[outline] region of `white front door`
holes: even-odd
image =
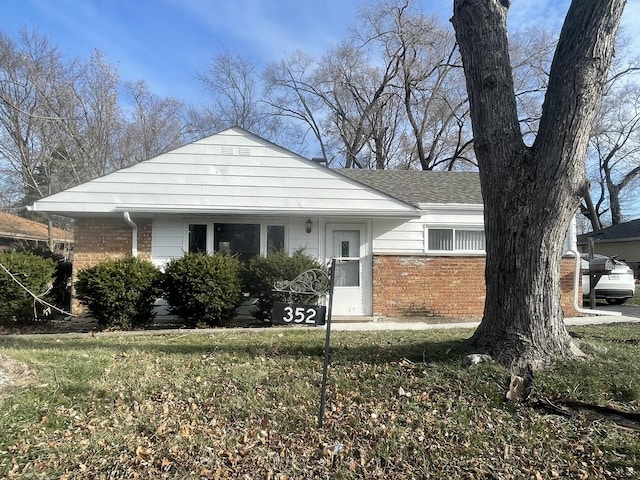
[[[344,316],[356,316],[371,315],[371,269],[366,232],[366,226],[361,224],[352,224],[346,225],[332,224],[327,226],[327,258],[336,258],[336,269],[334,277],[333,315]]]

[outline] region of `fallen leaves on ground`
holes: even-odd
[[[492,363],[466,367],[462,356],[436,361],[424,361],[423,352],[409,351],[393,359],[378,357],[366,350],[352,354],[351,347],[337,350],[331,364],[323,428],[318,428],[320,384],[322,360],[315,347],[297,346],[289,337],[273,335],[238,346],[195,345],[190,343],[109,347],[115,351],[104,355],[102,372],[86,390],[62,386],[57,398],[41,394],[33,407],[38,414],[37,421],[14,422],[1,428],[10,435],[1,442],[0,475],[7,478],[114,479],[119,478],[242,479],[325,479],[329,478],[406,479],[450,478],[455,479],[585,478],[621,479],[637,478],[638,436],[580,417],[566,418],[504,403],[500,387],[508,373]],[[4,416],[27,415],[19,403],[5,403]]]

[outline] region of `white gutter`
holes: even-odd
[[[138,228],[137,223],[133,222],[128,212],[124,211],[124,217],[125,221],[132,227],[132,249],[131,253],[132,257],[138,257],[138,243],[137,239],[138,235]]]
[[[97,210],[93,212],[73,210],[77,214],[119,212],[124,211],[131,212],[181,214],[195,215],[202,214],[237,215],[276,216],[291,216],[320,217],[324,216],[339,217],[357,217],[362,218],[379,217],[402,218],[420,218],[420,211],[415,208],[408,210],[376,210],[354,209],[327,210],[323,209],[287,209],[253,208],[249,209],[239,208],[214,208],[206,206],[194,206],[189,208],[177,207],[137,206],[135,207],[116,208],[107,210]]]
[[[578,313],[590,315],[617,316],[622,316],[621,312],[590,309],[583,308],[579,304],[579,297],[582,293],[580,285],[580,279],[582,270],[581,265],[581,257],[580,253],[577,249],[576,238],[576,220],[574,216],[570,224],[569,231],[570,250],[569,251],[575,258],[574,287],[574,292],[573,304],[574,308]]]

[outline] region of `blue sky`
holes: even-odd
[[[107,62],[118,67],[123,80],[146,80],[154,93],[175,97],[189,103],[198,103],[206,94],[195,76],[219,53],[228,51],[266,64],[298,49],[311,54],[320,53],[330,44],[344,38],[357,15],[360,0],[52,0],[3,0],[0,17],[0,30],[13,37],[23,26],[49,36],[64,54],[86,59],[94,48],[106,55]],[[509,15],[509,28],[540,25],[555,29],[560,26],[568,5],[568,0],[513,0]],[[424,10],[439,15],[446,22],[451,15],[453,0],[423,0]],[[629,0],[623,23],[630,33],[640,21],[640,0]],[[640,38],[634,43],[640,56]]]

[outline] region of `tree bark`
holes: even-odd
[[[592,230],[595,232],[602,230],[602,225],[595,206],[590,193],[588,189],[584,196],[585,205],[582,212],[589,220],[592,226]]]
[[[506,23],[509,0],[454,0],[453,23],[463,59],[481,184],[484,200],[485,231],[487,240],[486,269],[485,273],[487,289],[483,320],[470,341],[508,365],[530,364],[540,367],[559,357],[572,356],[576,351],[564,325],[560,297],[560,269],[564,239],[569,223],[588,187],[585,174],[584,160],[590,128],[600,102],[624,0],[574,0],[569,9],[553,61],[538,134],[533,145],[529,147],[524,143],[519,125],[508,47]]]
[[[611,221],[612,225],[616,225],[622,223],[622,214],[620,200],[620,189],[617,185],[612,182],[607,181],[607,187],[609,194],[609,200],[611,216]]]

